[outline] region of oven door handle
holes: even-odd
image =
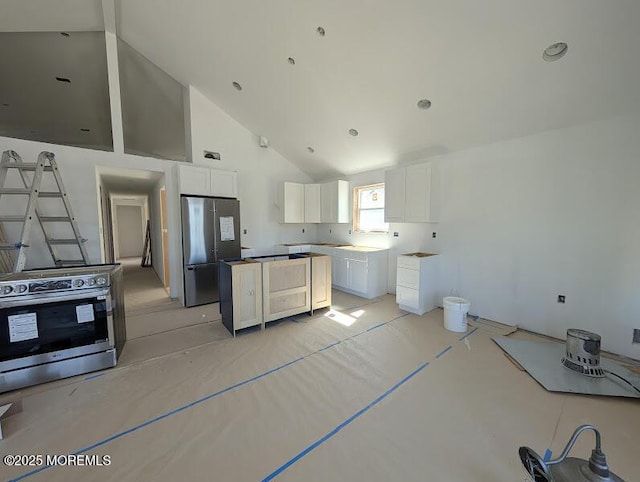
[[[3,299],[0,303],[0,309],[12,308],[12,307],[36,305],[58,302],[79,300],[103,296],[108,297],[110,294],[110,288],[105,288],[86,290],[80,290],[72,293],[40,293],[29,296],[24,296],[8,298]]]

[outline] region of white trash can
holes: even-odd
[[[443,297],[444,317],[444,326],[447,330],[455,332],[467,332],[467,316],[470,306],[470,302],[465,299],[457,297]]]

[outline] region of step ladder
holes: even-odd
[[[150,220],[147,218],[146,227],[146,231],[144,244],[142,258],[141,263],[141,267],[152,267],[151,255],[152,257],[151,240]]]
[[[19,241],[14,244],[3,242],[0,246],[1,251],[15,251],[16,255],[13,272],[19,272],[24,269],[30,237],[34,221],[38,222],[42,230],[46,244],[54,262],[57,267],[87,265],[89,259],[85,245],[86,240],[81,236],[77,222],[73,216],[71,206],[53,153],[44,151],[40,153],[36,163],[25,163],[15,151],[8,150],[3,152],[0,164],[0,199],[7,195],[17,195],[28,196],[25,215],[0,215],[0,222],[8,222],[23,223]],[[65,214],[58,216],[43,216],[38,205],[38,201],[44,198],[60,198],[64,207]],[[67,238],[55,238],[50,235],[50,230],[46,227],[51,223],[65,223],[69,225],[73,233],[73,237]],[[56,253],[55,246],[76,246],[79,252],[78,258],[73,259],[61,259]],[[22,187],[16,188],[5,187],[9,169],[16,169],[22,182]],[[48,192],[40,190],[45,172],[51,172],[58,190]],[[32,172],[31,180],[25,173]]]

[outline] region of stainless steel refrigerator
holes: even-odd
[[[239,200],[229,199],[188,196],[183,196],[181,200],[182,210],[182,226],[185,304],[187,307],[215,302],[219,301],[218,278],[218,264],[220,260],[241,257]]]

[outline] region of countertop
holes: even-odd
[[[310,242],[306,243],[303,242],[299,243],[283,243],[279,245],[288,247],[299,246],[316,246],[333,247],[339,249],[364,252],[369,252],[384,251],[389,248],[381,248],[362,246],[357,246],[349,245],[334,243],[314,243]]]

